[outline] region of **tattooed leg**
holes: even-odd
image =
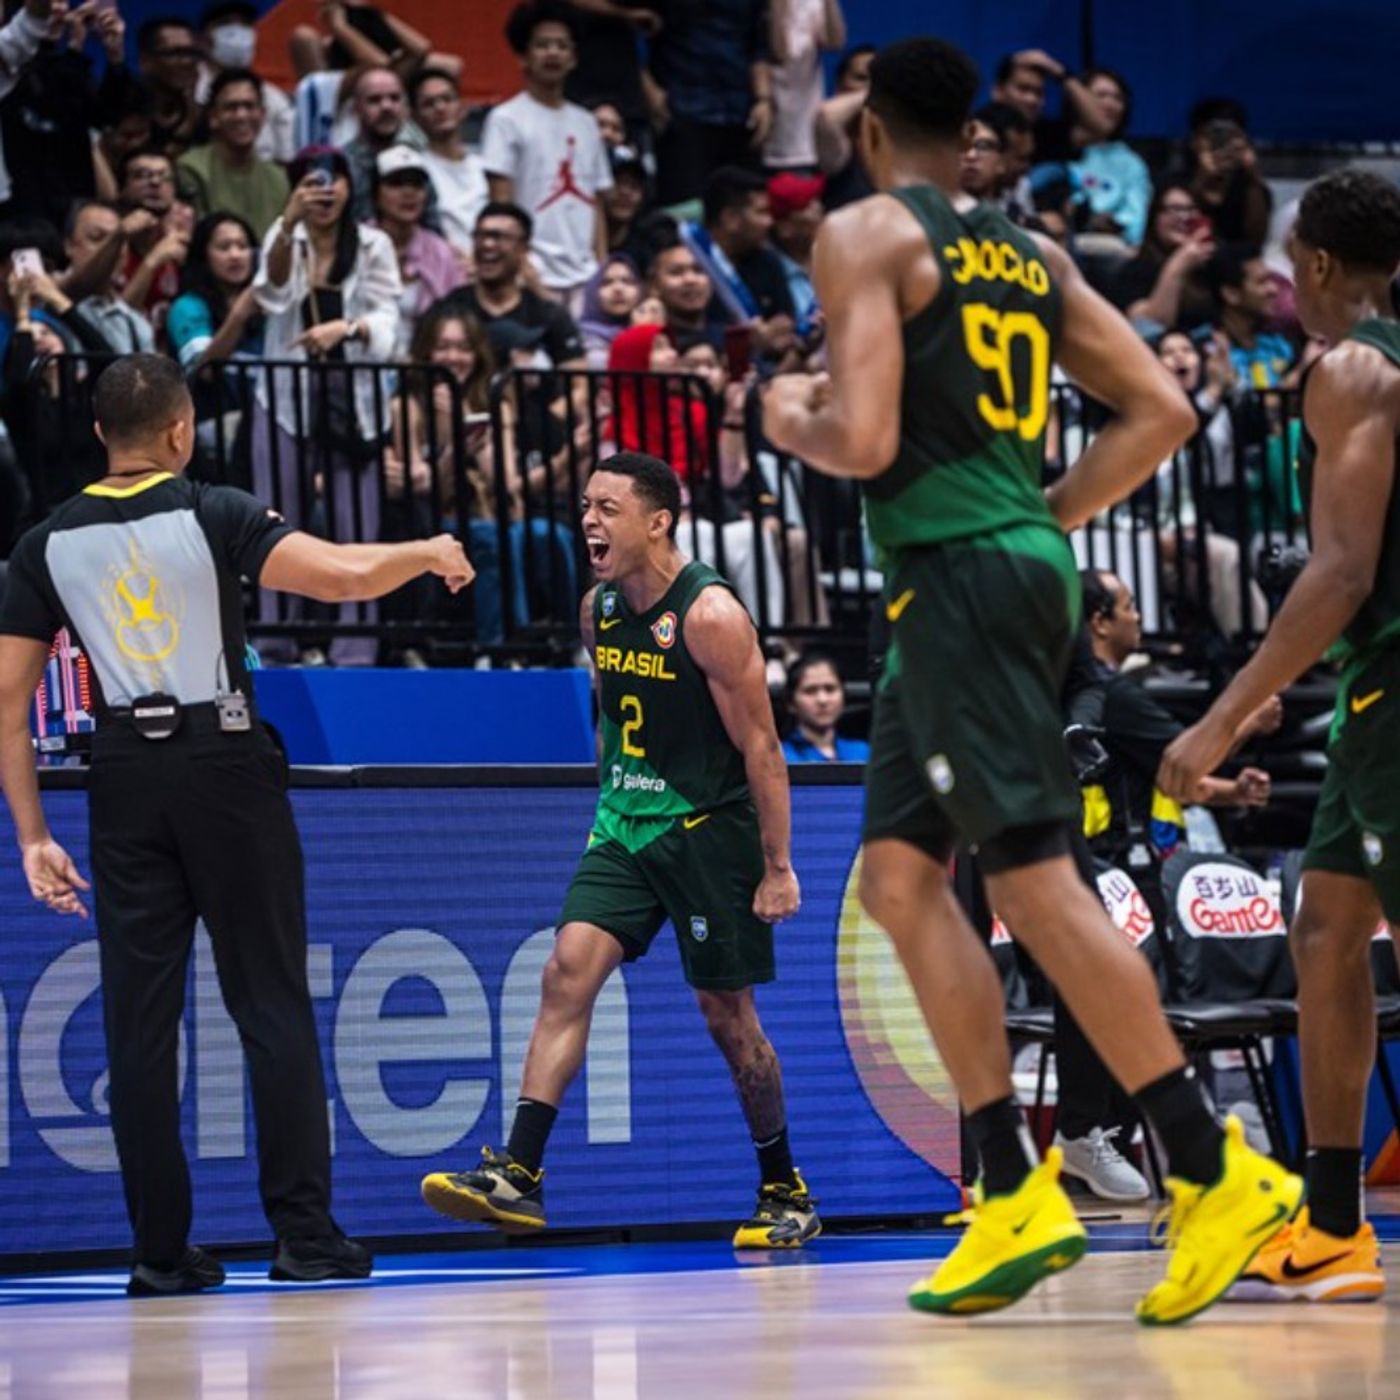
[[[761,1177],[766,1182],[795,1180],[788,1145],[781,1067],[776,1054],[759,1021],[751,989],[736,991],[698,991],[696,996],[712,1036],[729,1065],[742,1108],[759,1158]]]

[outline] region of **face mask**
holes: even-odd
[[[240,24],[225,24],[212,29],[209,35],[210,51],[213,61],[222,68],[251,68],[256,50],[257,35],[254,28]]]

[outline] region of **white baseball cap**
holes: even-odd
[[[398,144],[390,147],[380,153],[375,160],[378,174],[381,179],[408,172],[420,173],[425,179],[429,177],[429,171],[420,154],[409,146]]]

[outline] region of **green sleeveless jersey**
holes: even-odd
[[[864,484],[872,541],[887,550],[972,538],[1027,525],[1060,529],[1043,498],[1042,480],[1051,365],[1060,327],[1061,297],[1036,243],[995,208],[982,204],[960,214],[934,186],[919,186],[892,191],[924,227],[941,275],[940,290],[928,307],[903,325],[904,369],[899,450],[889,469]]]
[[[1366,661],[1375,650],[1400,638],[1400,492],[1393,488],[1386,509],[1383,541],[1373,589],[1331,652],[1333,658],[1347,663],[1356,658]],[[1373,347],[1400,368],[1400,322],[1388,319],[1369,319],[1357,324],[1346,338]],[[1309,525],[1316,463],[1316,445],[1303,423],[1297,458],[1300,491]],[[1400,438],[1395,447],[1400,460]]]
[[[668,830],[675,820],[749,797],[744,759],[728,736],[704,675],[689,654],[684,639],[684,619],[701,590],[712,585],[731,587],[715,570],[694,561],[684,567],[664,596],[644,614],[632,614],[620,587],[600,585],[593,601],[594,655],[600,696],[600,794],[594,829],[595,838],[616,840],[633,852]]]

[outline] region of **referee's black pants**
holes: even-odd
[[[166,741],[148,741],[120,721],[105,724],[95,737],[89,788],[92,863],[110,1077],[110,1110],[138,1263],[177,1261],[187,1244],[191,1218],[190,1174],[181,1142],[177,1079],[177,1044],[196,918],[203,918],[210,935],[221,992],[240,1037],[248,1068],[257,1134],[261,1193],[266,1216],[279,1238],[329,1234],[330,1163],[326,1095],[306,968],[307,947],[301,846],[286,792],[286,765],[264,730],[222,735],[206,715]]]

